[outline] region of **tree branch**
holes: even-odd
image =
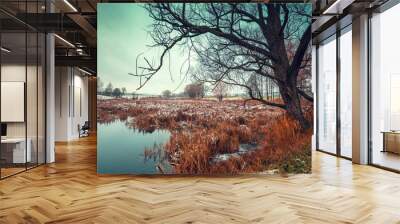
[[[313,97],[307,94],[307,93],[300,89],[298,87],[297,90],[302,97],[303,97],[310,102],[314,102],[314,101]]]
[[[303,34],[302,39],[301,37],[300,42],[298,47],[294,56],[288,72],[289,76],[297,76],[299,72],[300,68],[301,65],[303,61],[304,55],[308,49],[311,38],[311,23],[307,28]]]

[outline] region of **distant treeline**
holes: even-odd
[[[240,97],[247,98],[249,94],[245,93],[238,93],[234,94],[230,93],[233,87],[222,82],[217,84],[212,88],[210,88],[199,82],[195,83],[187,84],[182,92],[175,93],[170,90],[164,90],[159,94],[139,94],[135,92],[128,93],[126,87],[114,87],[110,81],[104,89],[104,84],[100,78],[98,78],[97,87],[97,93],[100,95],[118,98],[125,97],[137,98],[144,97],[151,97],[174,98],[185,98],[200,99],[206,97],[214,97],[221,101],[227,97]],[[272,94],[272,98],[280,97],[277,91],[276,94]]]

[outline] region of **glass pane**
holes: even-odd
[[[342,35],[340,38],[340,70],[341,68],[340,76],[340,110],[341,132],[341,155],[347,157],[352,158],[352,34],[351,30]]]
[[[38,163],[41,164],[45,163],[45,56],[46,58],[45,49],[45,34],[39,34],[38,59],[39,57],[38,70]]]
[[[400,5],[397,5],[392,8],[380,14],[375,15],[372,19],[372,69],[371,86],[372,90],[371,95],[371,116],[372,124],[371,128],[372,138],[372,163],[393,169],[400,170],[400,107],[399,103],[400,87],[400,69],[398,57],[398,52],[400,52],[400,45],[397,43],[400,38],[400,34],[397,29],[392,28],[398,26],[398,21],[400,21]]]
[[[45,63],[45,38],[44,34],[37,33],[36,30],[28,29],[26,25],[20,21],[10,18],[4,13],[0,12],[1,19],[7,19],[7,23],[0,23],[1,39],[1,52],[2,56],[1,61],[1,103],[2,141],[0,147],[0,175],[2,178],[16,173],[45,162],[45,71],[44,67]],[[1,1],[0,6],[9,9],[17,14],[28,13],[43,13],[45,9],[45,0],[39,1],[11,1],[5,2]],[[31,22],[36,22],[31,18]]]
[[[26,102],[27,100],[27,141],[28,145],[27,149],[31,152],[27,154],[30,156],[27,163],[28,168],[33,167],[37,165],[38,155],[38,143],[37,139],[38,125],[38,106],[37,108],[38,100],[38,90],[37,86],[38,82],[38,55],[37,57],[38,51],[37,47],[38,45],[38,37],[36,32],[28,32],[27,35],[27,45],[28,52],[27,59],[27,97]]]
[[[1,67],[1,118],[2,128],[1,151],[1,173],[2,177],[8,176],[25,170],[26,161],[30,159],[30,151],[26,151],[26,135],[25,102],[26,80],[26,35],[24,31],[19,33],[1,33],[1,42],[2,48],[1,52],[2,56]]]
[[[332,153],[336,153],[336,41],[334,37],[332,40],[320,46],[318,50],[318,120],[318,149],[325,151]]]

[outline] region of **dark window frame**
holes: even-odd
[[[341,130],[340,107],[340,94],[341,69],[340,62],[341,58],[340,57],[340,48],[341,36],[348,32],[351,32],[352,28],[351,29],[352,24],[351,22],[341,27],[340,27],[335,24],[336,28],[335,32],[328,35],[323,39],[319,40],[316,46],[316,73],[315,71],[316,77],[316,110],[315,114],[316,118],[316,125],[315,123],[316,130],[316,134],[315,138],[316,144],[316,151],[322,152],[331,155],[348,160],[352,161],[352,158],[342,155],[341,150]],[[330,42],[331,41],[336,41],[336,62],[335,60],[336,66],[336,152],[334,153],[324,150],[319,147],[319,117],[318,113],[319,103],[319,81],[320,83],[319,75],[320,77],[319,70],[319,49],[321,44]]]

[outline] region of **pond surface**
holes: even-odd
[[[171,167],[167,161],[162,161],[161,162],[157,155],[150,158],[145,157],[145,149],[153,149],[155,145],[161,145],[167,142],[170,137],[170,133],[165,130],[156,130],[151,133],[144,133],[140,132],[136,129],[128,128],[123,121],[118,120],[108,124],[98,124],[97,161],[97,171],[101,174],[160,174],[159,167],[160,164],[165,173],[171,173]]]

